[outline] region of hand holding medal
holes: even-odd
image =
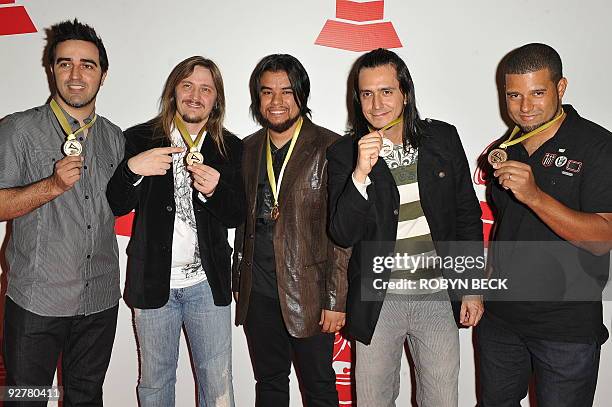
[[[393,152],[394,144],[390,139],[384,136],[384,131],[402,122],[402,116],[399,117],[380,129],[376,130],[372,127],[368,127],[371,132],[358,140],[358,157],[354,175],[359,182],[364,182],[367,177],[378,160],[379,157],[385,157]]]
[[[385,157],[392,153],[394,144],[390,139],[384,136],[385,131],[402,122],[402,114],[400,116],[383,127],[377,130],[382,138],[382,145],[379,152],[379,157]],[[373,132],[374,128],[368,127],[371,132]]]
[[[67,156],[56,162],[53,174],[49,179],[53,189],[59,194],[67,191],[73,187],[76,182],[80,179],[81,174],[81,170],[83,166],[83,158],[79,156]]]
[[[488,158],[489,162],[495,170],[493,174],[504,189],[511,190],[517,200],[529,206],[531,205],[541,197],[541,189],[538,187],[530,165],[518,161],[508,160],[508,155],[505,149],[509,146],[517,144],[533,136],[541,133],[553,125],[565,116],[562,108],[560,113],[553,119],[532,131],[529,132],[514,140],[514,136],[521,130],[517,127],[514,128],[509,138],[489,153]]]
[[[190,171],[193,181],[193,187],[208,198],[213,195],[220,178],[220,173],[215,169],[206,165],[195,163],[187,165],[187,170]]]

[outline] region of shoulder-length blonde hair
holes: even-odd
[[[223,136],[224,128],[223,124],[225,115],[225,100],[223,80],[219,69],[215,63],[211,60],[200,56],[193,56],[184,60],[174,67],[167,79],[165,83],[162,95],[160,99],[159,114],[154,120],[156,130],[161,134],[169,138],[174,126],[174,118],[177,110],[176,103],[175,90],[179,83],[192,74],[197,65],[210,70],[217,93],[215,104],[208,118],[206,126],[208,134],[214,141],[221,155],[226,157],[226,149]]]

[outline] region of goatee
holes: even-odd
[[[299,114],[294,117],[287,120],[281,123],[276,124],[272,123],[264,117],[261,118],[261,123],[260,123],[263,127],[273,131],[277,133],[282,133],[289,129],[294,124],[299,120],[300,116]]]

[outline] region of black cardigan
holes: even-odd
[[[127,248],[128,262],[124,299],[129,306],[143,309],[163,307],[169,299],[172,240],[173,236],[175,209],[173,172],[171,167],[164,176],[145,176],[141,183],[135,187],[126,175],[125,167],[129,158],[151,148],[170,146],[169,138],[155,132],[152,121],[132,127],[125,131],[126,144],[125,157],[111,179],[107,188],[107,196],[114,214],[119,217],[135,209],[135,218],[130,241]],[[227,229],[236,227],[243,222],[245,197],[241,174],[242,141],[228,132],[224,131],[224,139],[228,158],[221,156],[211,137],[205,137],[201,150],[204,156],[204,163],[220,172],[219,183],[212,197],[203,202],[197,197],[198,191],[194,189],[193,202],[202,264],[212,291],[215,305],[221,306],[231,304],[231,256],[232,250],[227,241]]]

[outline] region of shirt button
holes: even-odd
[[[91,255],[87,255],[86,258],[89,259],[91,258]]]
[[[250,239],[254,239],[254,235],[253,234],[249,234],[248,237]]]
[[[87,229],[91,229],[91,225],[87,225]]]
[[[393,213],[395,214],[393,215],[397,215],[395,216],[399,215],[399,210],[397,209],[395,209]]]
[[[173,211],[173,207],[169,205],[167,207],[166,205],[166,209],[168,212],[172,212]]]
[[[439,179],[440,178],[444,178],[446,175],[444,171],[440,171],[438,174]]]
[[[88,281],[85,285],[85,287],[88,287],[89,285]]]
[[[90,198],[89,197],[88,195],[85,195],[85,198],[86,200]]]

